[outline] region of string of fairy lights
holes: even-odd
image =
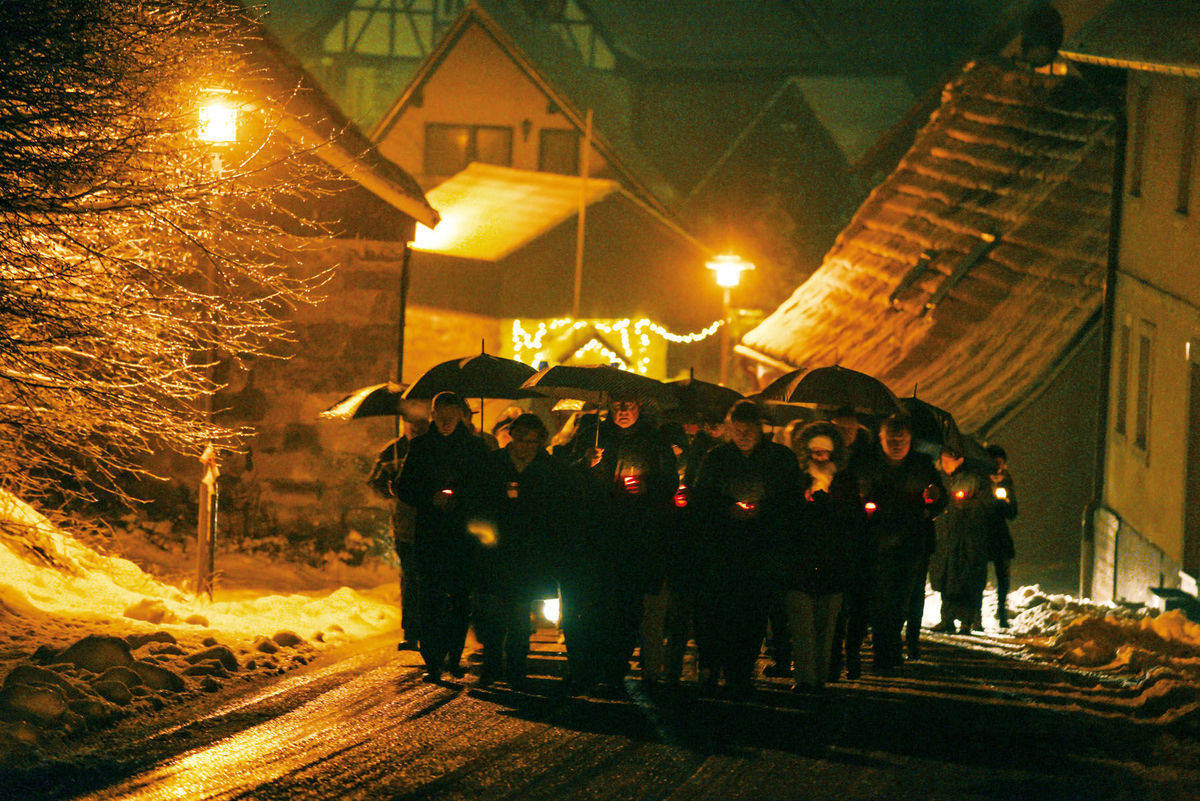
[[[591,339],[576,351],[576,356],[594,352],[609,362],[621,365],[623,369],[645,375],[650,367],[650,358],[643,353],[652,343],[651,336],[656,336],[671,343],[688,344],[705,340],[715,334],[725,322],[718,319],[700,331],[686,334],[675,333],[649,319],[594,320],[567,318],[559,318],[547,321],[540,321],[532,332],[525,329],[520,320],[513,320],[511,345],[515,359],[534,366],[551,359],[551,353],[545,346],[547,339],[559,337],[571,331],[590,328],[609,337],[624,352],[620,354],[596,339]]]

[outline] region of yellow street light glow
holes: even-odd
[[[560,602],[558,598],[550,598],[542,601],[542,609],[541,614],[544,619],[553,624],[558,625],[560,618]]]
[[[705,264],[707,268],[714,271],[716,283],[723,288],[732,288],[738,286],[742,272],[754,269],[754,265],[733,254],[721,254]]]
[[[207,94],[199,107],[199,138],[203,141],[214,144],[228,144],[236,141],[237,131],[237,110],[222,93],[214,91]]]

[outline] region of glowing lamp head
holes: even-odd
[[[723,288],[732,288],[738,286],[742,272],[754,269],[754,265],[741,259],[737,256],[732,254],[722,254],[707,263],[706,267],[714,272],[716,283]]]
[[[756,504],[750,502],[744,501],[736,501],[736,507],[741,510],[749,512],[756,510]]]
[[[869,501],[865,503],[864,508],[868,515],[873,514],[877,509],[877,504],[873,502]]]
[[[214,144],[230,144],[237,140],[237,109],[223,92],[213,91],[206,94],[199,108],[199,137],[202,141]]]
[[[637,494],[641,492],[642,486],[642,481],[640,476],[636,475],[627,475],[622,478],[622,483],[625,490],[631,494]]]
[[[440,491],[440,494],[448,499],[454,495],[454,491],[449,488],[445,488]]]
[[[995,488],[994,493],[995,497],[1000,500],[1007,500],[1008,494],[1007,489],[1001,486]]]
[[[967,494],[965,490],[960,490],[954,491],[954,497],[959,500],[961,500],[965,498]]]

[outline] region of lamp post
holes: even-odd
[[[723,324],[721,328],[719,384],[727,385],[730,348],[730,328],[732,321],[731,290],[738,286],[743,272],[754,269],[754,265],[733,254],[722,254],[707,262],[706,267],[714,272],[715,281],[723,290]]]
[[[218,485],[219,467],[215,449],[210,441],[199,459],[203,469],[199,487],[197,542],[197,574],[196,593],[211,598],[214,567],[214,547],[218,506]],[[223,171],[222,148],[236,141],[237,123],[237,109],[227,101],[227,93],[216,89],[205,94],[198,111],[199,124],[198,135],[200,140],[212,146],[212,169],[214,177],[219,177]],[[205,350],[204,359],[205,370],[210,386],[216,353],[210,338]],[[206,291],[215,293],[215,277],[212,257],[208,255],[205,259],[205,275]],[[206,422],[212,423],[212,395],[206,392],[203,399],[203,412]]]

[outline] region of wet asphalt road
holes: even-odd
[[[534,656],[536,679],[529,693],[473,689],[472,678],[440,686],[422,683],[414,654],[397,654],[392,644],[378,641],[217,706],[192,719],[148,731],[129,726],[99,738],[69,759],[0,778],[0,798],[161,800],[194,799],[521,799],[634,799],[682,801],[697,799],[1037,799],[1200,799],[1200,738],[1193,714],[1173,726],[1154,722],[1173,700],[954,645],[944,640],[928,644],[926,660],[907,665],[901,675],[836,684],[821,698],[792,696],[784,682],[763,680],[748,704],[695,698],[649,699],[632,683],[630,700],[570,699],[558,693],[564,662],[557,645],[543,641]]]

